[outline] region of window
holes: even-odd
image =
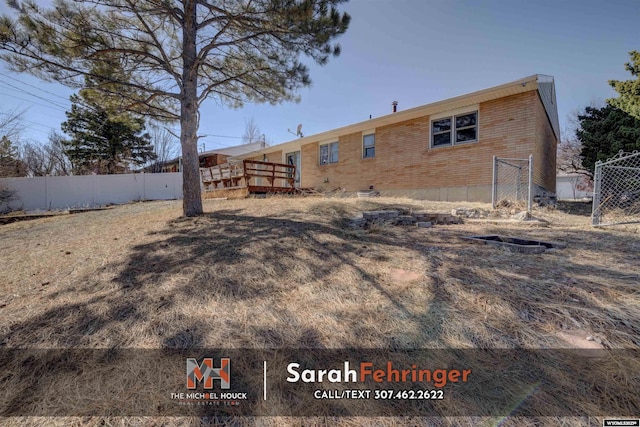
[[[437,120],[432,122],[432,147],[447,145],[451,145],[451,117],[443,119]]]
[[[338,141],[333,143],[320,145],[320,164],[322,165],[332,163],[338,163]]]
[[[477,111],[437,119],[431,122],[431,147],[449,146],[477,141]]]
[[[374,158],[375,156],[375,134],[371,134],[369,135],[364,135],[363,138],[363,158]]]

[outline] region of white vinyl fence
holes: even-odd
[[[8,178],[0,179],[0,186],[5,186],[16,192],[14,200],[10,202],[9,208],[28,211],[39,210],[54,210],[71,208],[94,207],[112,204],[119,204],[135,201],[182,199],[182,173],[139,173],[137,174],[97,175],[18,178]],[[6,206],[0,206],[0,211],[5,210]]]

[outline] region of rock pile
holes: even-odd
[[[458,216],[458,217],[474,219],[487,218],[491,216],[491,211],[485,209],[477,208],[455,208],[457,209],[452,209],[451,214],[453,216]]]
[[[392,210],[381,210],[377,211],[367,211],[349,220],[349,227],[355,229],[368,228],[373,225],[414,226],[429,228],[436,224],[461,224],[463,219],[458,216],[445,213],[415,212],[409,213]]]

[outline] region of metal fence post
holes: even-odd
[[[494,154],[493,159],[493,163],[492,192],[492,208],[494,209],[496,208],[497,198],[497,158]]]
[[[597,161],[595,165],[594,174],[594,188],[592,202],[592,225],[594,226],[599,225],[600,221],[600,217],[599,209],[600,201],[601,179],[602,161]]]
[[[529,157],[528,183],[528,199],[527,210],[530,215],[532,211],[533,193],[533,157],[532,153]]]

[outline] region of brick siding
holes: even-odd
[[[301,178],[301,187],[328,189],[341,187],[349,191],[356,191],[374,186],[375,190],[386,191],[472,187],[483,187],[481,199],[490,200],[490,191],[484,196],[484,188],[491,185],[492,175],[492,157],[525,158],[534,153],[534,183],[550,191],[555,191],[555,150],[557,143],[536,90],[479,104],[478,116],[478,142],[455,146],[430,148],[429,140],[430,117],[427,116],[376,128],[375,158],[362,159],[362,132],[339,136],[339,162],[334,164],[319,165],[319,142],[302,145]],[[275,159],[269,161],[281,161],[282,153],[278,152]]]

